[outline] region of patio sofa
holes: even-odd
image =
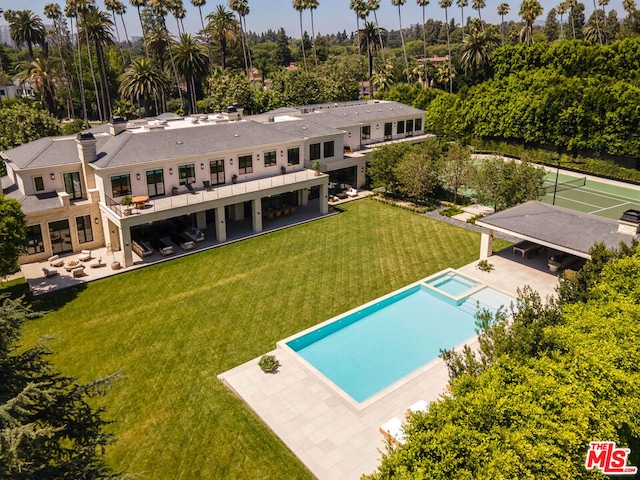
[[[183,232],[189,239],[194,241],[195,242],[201,242],[205,240],[205,234],[201,231],[198,229],[194,227]]]
[[[42,267],[42,269],[46,278],[49,278],[58,275],[58,271],[55,269],[51,269],[46,267]]]
[[[132,240],[132,250],[141,258],[143,258],[152,254],[153,253],[153,249],[148,245],[144,242],[139,242],[134,240],[133,242]]]
[[[167,245],[163,240],[159,239],[155,239],[150,242],[151,246],[157,250],[163,256],[165,256],[170,255],[174,253],[174,249],[172,245]]]
[[[64,260],[58,255],[54,255],[48,258],[51,267],[62,267],[64,264]]]
[[[574,264],[579,261],[579,258],[569,254],[565,253],[561,253],[553,256],[549,258],[548,263],[549,268],[551,273],[555,273],[564,269]]]

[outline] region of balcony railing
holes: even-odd
[[[146,204],[144,208],[126,207],[110,197],[106,197],[106,205],[120,217],[126,217],[125,209],[131,209],[132,214],[136,215],[150,213],[232,197],[243,194],[268,190],[280,186],[291,185],[312,179],[317,176],[314,170],[303,170],[290,173],[237,183],[196,189],[193,193],[186,190],[182,185],[178,194],[151,198]]]

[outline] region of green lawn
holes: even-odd
[[[30,345],[41,335],[52,335],[53,362],[66,374],[79,376],[82,382],[120,370],[124,377],[102,401],[118,440],[107,452],[113,467],[151,479],[255,479],[312,478],[308,472],[259,419],[215,378],[218,374],[273,349],[276,341],[444,268],[461,266],[478,258],[480,236],[476,233],[370,200],[362,200],[344,205],[342,214],[146,268],[45,296],[37,304],[52,311],[27,326],[23,342]],[[496,249],[507,244],[496,242]]]

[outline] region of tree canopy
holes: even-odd
[[[19,269],[18,260],[19,256],[26,252],[27,245],[25,233],[26,227],[25,216],[18,201],[0,194],[0,279],[6,276],[14,273]]]

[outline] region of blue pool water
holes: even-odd
[[[449,273],[435,278],[426,282],[430,285],[455,297],[459,296],[478,285],[478,283],[461,276]]]
[[[454,302],[422,285],[417,285],[310,332],[286,343],[296,352],[355,400],[362,402],[428,362],[438,357],[440,349],[451,348],[475,336],[475,314],[478,299],[485,306],[496,309],[501,305],[508,305],[512,298],[487,287],[470,296],[462,302]],[[481,298],[475,295],[482,294]]]

